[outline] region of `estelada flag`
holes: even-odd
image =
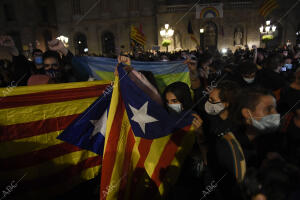
[[[168,189],[177,179],[183,159],[190,150],[194,142],[194,135],[189,132],[193,118],[190,114],[174,115],[168,113],[162,106],[153,100],[130,79],[125,71],[119,65],[118,70],[119,75],[115,80],[114,88],[108,117],[102,166],[101,179],[100,199],[151,199],[165,195]],[[150,189],[147,184],[151,186]]]
[[[11,88],[0,88],[0,95],[0,182],[0,186],[5,190],[13,182],[18,186],[5,198],[12,199],[53,199],[54,196],[64,193],[80,183],[93,178],[99,174],[102,159],[99,155],[89,151],[83,150],[75,146],[57,139],[57,136],[84,112],[103,92],[110,83],[109,81],[97,81],[93,82],[87,82],[30,86]]]

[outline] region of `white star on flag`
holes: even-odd
[[[104,114],[103,114],[99,120],[90,120],[90,121],[94,126],[93,132],[92,133],[89,138],[89,139],[93,138],[96,134],[100,132],[104,137],[105,135],[106,130],[107,114],[107,109]]]
[[[138,123],[142,130],[145,135],[145,124],[153,122],[158,121],[158,120],[149,115],[147,115],[148,104],[148,100],[139,110],[133,107],[129,104],[129,106],[130,108],[133,113],[133,115],[131,119],[132,120]]]

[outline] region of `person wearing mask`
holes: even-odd
[[[30,64],[24,55],[21,55],[15,44],[14,40],[10,36],[6,35],[2,36],[0,36],[0,47],[5,48],[10,55],[11,56],[10,60],[12,61],[12,67],[13,71],[12,76],[13,74],[12,80],[16,85],[17,86],[22,86],[26,85],[27,81],[31,74],[30,69]]]
[[[186,158],[182,166],[180,174],[176,183],[172,188],[169,195],[169,199],[179,198],[184,197],[188,199],[194,199],[199,194],[198,185],[193,183],[197,182],[198,173],[201,173],[201,166],[203,166],[203,163],[199,154],[199,149],[196,143],[194,143],[192,150]],[[202,119],[195,112],[191,110],[193,103],[190,90],[188,85],[182,82],[174,82],[166,87],[164,91],[162,96],[165,107],[169,112],[171,114],[181,114],[185,113],[190,114],[191,112],[194,117],[192,124],[194,130],[193,132],[198,135],[202,125]]]
[[[240,87],[244,88],[249,87],[259,87],[261,83],[261,80],[260,71],[258,71],[256,64],[253,63],[249,61],[243,61],[238,67],[237,73],[233,76],[232,77],[228,77],[228,79],[234,81],[238,83]]]
[[[287,86],[286,85],[286,81],[285,80],[280,73],[283,65],[283,60],[281,55],[277,53],[276,54],[270,55],[268,58],[264,67],[261,71],[261,76],[263,77],[261,81],[262,86],[267,89],[272,91],[275,92],[283,87]]]
[[[32,53],[32,61],[31,65],[32,63],[31,72],[33,74],[44,74],[43,61],[42,57],[43,53],[42,50],[38,49],[34,49]]]
[[[278,109],[280,113],[284,115],[286,113],[296,105],[296,104],[300,99],[300,68],[299,66],[294,74],[295,79],[294,80],[291,84],[281,89],[280,94],[280,99],[278,103]]]

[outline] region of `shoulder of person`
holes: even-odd
[[[246,163],[244,153],[240,144],[238,140],[237,140],[232,132],[229,132],[219,136],[219,140],[217,140],[216,145],[216,150],[219,161],[221,165],[227,169],[229,173],[233,175],[239,183],[243,181],[245,176],[246,168]]]

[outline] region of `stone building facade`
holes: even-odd
[[[210,3],[223,4],[223,17],[207,18],[196,19],[196,8],[194,0],[57,0],[53,1],[49,0],[42,1],[36,0],[26,0],[22,1],[12,0],[0,0],[0,6],[6,12],[0,12],[0,33],[14,34],[18,41],[18,45],[24,48],[35,41],[39,41],[39,48],[46,50],[46,41],[59,35],[63,35],[69,37],[69,47],[73,52],[80,53],[87,47],[90,53],[101,54],[106,54],[112,51],[116,53],[120,51],[121,45],[126,50],[130,50],[130,29],[131,25],[141,27],[147,39],[145,47],[146,50],[152,49],[153,45],[159,45],[163,51],[165,48],[161,46],[162,38],[159,33],[160,29],[167,23],[175,30],[169,50],[188,49],[193,49],[197,46],[190,38],[187,29],[190,20],[194,33],[196,39],[204,44],[213,37],[216,43],[215,48],[219,49],[224,48],[229,48],[233,49],[247,44],[250,48],[254,44],[258,46],[262,45],[260,38],[259,27],[265,23],[265,19],[257,13],[262,2],[261,0],[200,0],[200,5]],[[289,11],[295,1],[291,0],[279,1],[279,7],[272,14],[269,18],[273,22],[277,22],[278,29],[277,38],[274,38],[273,45],[282,45],[288,40],[295,43],[300,14],[298,11],[300,7],[300,3]],[[200,27],[206,29],[202,36],[199,31]]]

